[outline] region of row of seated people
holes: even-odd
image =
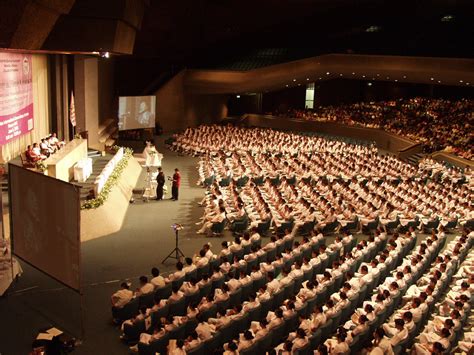
[[[342,262],[340,269],[338,267],[334,267],[333,271],[336,275],[337,272],[341,273],[338,277],[335,278],[337,286],[336,285],[329,287],[328,281],[330,283],[331,278],[331,274],[319,275],[313,279],[310,273],[306,279],[304,289],[299,293],[298,291],[298,298],[294,300],[298,302],[299,300],[300,304],[295,303],[296,310],[300,308],[301,300],[302,297],[304,300],[304,294],[310,295],[312,294],[315,284],[319,293],[324,290],[328,291],[335,287],[339,287],[343,280],[343,274],[345,271],[347,275],[347,279],[349,283],[352,278],[352,272],[346,272],[346,270],[353,268],[357,268],[362,260],[363,259],[367,261],[371,259],[371,257],[365,258],[368,256],[377,252],[376,245],[383,247],[383,239],[377,237],[374,241],[367,243],[363,243],[355,249],[356,259],[352,256]],[[271,289],[277,285],[277,284],[269,273],[269,282],[267,285]],[[364,277],[368,272],[367,267],[363,265],[361,268],[361,273],[360,277]],[[357,278],[353,280],[354,287],[359,287],[360,283]],[[396,249],[398,244],[394,243],[390,244],[390,248]],[[196,343],[200,342],[192,337],[188,341]],[[368,244],[368,248],[365,251],[363,247],[364,244]],[[289,306],[288,309],[294,309],[294,306]],[[279,282],[284,282],[285,278],[281,278],[283,279]],[[274,313],[278,314],[280,312],[276,310]],[[359,263],[354,262],[359,258]],[[277,291],[274,296],[277,297],[278,291]],[[325,298],[324,294],[321,294],[322,298]],[[407,239],[414,240],[408,236]],[[329,306],[331,305],[331,301],[328,305]],[[387,255],[389,252],[387,249]],[[311,279],[311,282],[307,281]],[[308,308],[312,310],[312,307]],[[220,324],[218,321],[216,324]],[[213,320],[211,324],[215,321]],[[346,254],[350,255],[351,253]],[[279,304],[282,302],[278,302]],[[334,305],[330,306],[334,307]]]
[[[429,221],[438,218],[445,224],[461,219],[466,220],[472,219],[473,213],[469,205],[472,188],[469,184],[463,184],[459,188],[458,180],[454,175],[452,180],[446,179],[440,182],[429,180],[422,169],[420,173],[412,166],[388,157],[379,157],[372,152],[354,154],[355,159],[359,159],[358,164],[348,165],[347,157],[351,153],[331,153],[331,159],[320,157],[321,153],[307,156],[301,152],[303,159],[283,155],[274,157],[237,147],[243,151],[234,151],[230,154],[217,151],[225,148],[216,142],[217,156],[208,158],[208,164],[216,164],[216,170],[223,170],[227,180],[234,175],[234,167],[237,174],[242,173],[244,168],[247,179],[242,183],[242,176],[235,180],[210,184],[209,190],[234,185],[234,190],[228,198],[229,202],[225,209],[246,208],[245,200],[242,195],[246,193],[249,187],[253,190],[259,189],[263,185],[265,195],[256,201],[257,211],[245,211],[250,216],[255,212],[258,222],[262,221],[261,215],[268,217],[268,209],[275,222],[287,215],[295,219],[299,209],[314,208],[313,214],[319,213],[323,218],[316,222],[326,224],[344,211],[349,211],[353,208],[361,220],[367,224],[378,217],[394,223],[399,216],[407,223],[417,217],[422,220]],[[240,128],[216,126],[204,126],[194,130],[187,129],[188,135],[195,139],[194,144],[199,144],[199,137],[212,132],[227,132],[229,137],[234,130],[243,135],[253,130]],[[381,171],[380,175],[365,177],[359,174],[356,165],[366,169],[372,161],[380,162],[372,169]],[[254,156],[271,162],[266,166],[262,164],[254,170],[261,180],[257,183],[255,176],[250,180],[252,166],[251,161]],[[263,142],[271,141],[275,131],[258,129],[258,137],[269,136]],[[221,214],[218,204],[213,203],[210,207],[215,209],[213,214],[204,213],[208,220]],[[334,175],[320,175],[334,168],[334,159],[342,169],[334,171]],[[281,172],[286,178],[280,178],[269,172]],[[263,171],[262,166],[270,176],[260,175]],[[212,197],[215,191],[210,190],[207,195]],[[394,172],[388,173],[394,167],[400,167]],[[240,142],[240,137],[236,136],[233,141]],[[199,170],[204,171],[202,163]],[[305,208],[305,201],[310,203]],[[398,177],[391,176],[396,172]],[[348,220],[353,221],[354,215]],[[265,201],[265,196],[271,201]],[[268,196],[268,189],[272,194]],[[271,210],[278,210],[276,214]],[[337,185],[332,186],[335,180]]]
[[[58,139],[56,133],[53,133],[46,137],[41,139],[40,143],[33,143],[33,145],[28,145],[26,150],[24,153],[26,158],[26,162],[32,164],[45,159],[60,149],[65,145],[65,142]]]
[[[205,233],[212,229],[213,224],[222,222],[225,218],[231,223],[235,220],[248,219],[248,227],[255,227],[268,220],[276,228],[288,224],[300,227],[306,223],[323,230],[329,225],[354,226],[359,231],[370,225],[394,228],[400,226],[406,229],[410,226],[437,228],[438,227],[455,228],[458,223],[463,225],[474,218],[474,213],[469,203],[471,191],[467,186],[443,185],[433,182],[420,185],[413,181],[389,182],[369,179],[360,181],[354,179],[347,181],[342,179],[330,181],[323,177],[310,183],[302,180],[295,183],[283,178],[277,186],[268,178],[261,186],[254,183],[239,187],[232,181],[227,187],[215,183],[211,185],[201,203],[204,207],[204,214],[199,224],[203,224],[198,233]]]
[[[459,268],[453,277],[449,288],[443,300],[433,310],[433,318],[429,320],[419,336],[415,339],[415,343],[412,348],[412,353],[419,355],[424,355],[434,351],[442,351],[445,353],[450,353],[454,351],[456,342],[459,340],[463,332],[463,325],[465,325],[470,314],[474,288],[473,284],[474,274],[471,270],[474,258],[474,252],[471,250],[465,260],[461,263]],[[464,334],[464,340],[459,342],[459,346],[458,350],[468,353],[472,352],[473,346],[472,337],[468,332]],[[448,270],[448,274],[443,273],[440,278],[445,282],[449,281],[453,274],[453,270]]]
[[[386,131],[407,137],[416,141],[423,142],[429,151],[445,149],[467,159],[472,159],[473,155],[471,137],[463,133],[472,131],[470,119],[474,106],[474,101],[470,99],[465,99],[453,101],[447,100],[416,97],[416,98],[393,100],[394,101],[364,102],[334,106],[319,107],[311,110],[289,110],[278,115],[316,121],[328,121],[342,123],[348,125],[355,125],[372,128],[380,128]]]
[[[371,354],[396,354],[403,353],[410,347],[416,336],[422,328],[438,304],[448,285],[453,274],[464,259],[472,245],[473,239],[472,232],[468,237],[467,233],[458,237],[448,245],[444,252],[440,254],[436,250],[431,256],[427,266],[432,262],[431,267],[426,275],[421,277],[415,274],[408,277],[407,285],[397,295],[396,304],[400,307],[394,311],[393,307],[378,315],[375,320],[374,327],[367,330],[363,337],[359,337],[359,341],[350,345],[351,351],[357,351],[361,348],[365,348],[364,352]],[[459,329],[461,318],[469,313],[470,296],[457,297],[457,309],[447,313],[448,317],[436,321],[439,326],[436,341],[430,344],[425,343],[427,353],[442,354],[449,353],[446,341],[441,339],[451,337],[455,331]],[[425,251],[436,245],[436,241],[431,238],[431,245],[425,244]],[[465,283],[464,292],[470,287]],[[414,347],[412,352],[417,353]],[[436,339],[434,333],[432,339]]]
[[[221,278],[218,276],[222,276],[222,271],[229,271],[231,266],[228,262],[224,261],[219,268],[216,264],[215,273],[211,277],[211,281],[215,279],[217,274],[217,278]],[[312,239],[312,243],[306,243],[306,248],[302,253],[309,254],[306,252],[309,246],[311,252],[311,245],[316,245],[315,243],[320,243],[322,240],[321,236]],[[275,268],[282,268],[282,264],[277,265],[278,261],[281,261],[281,258],[277,258],[274,263],[271,263],[267,261],[267,265],[265,266],[265,270],[270,270],[273,266],[272,264],[275,264]],[[224,260],[228,259],[223,255],[227,255],[232,252],[228,247],[224,247],[221,253],[224,259]],[[274,251],[274,247],[275,243],[272,241],[266,245],[266,249],[268,249],[271,255],[272,250]],[[256,273],[252,273],[253,277],[259,277],[257,276],[263,277],[261,272],[257,267]],[[292,240],[291,236],[287,236],[285,240],[287,244]],[[204,275],[200,283],[208,281],[208,277]],[[242,264],[246,261],[242,259],[240,263],[241,272],[246,269],[242,269]],[[246,259],[248,260],[250,265],[250,260],[252,255],[246,255]],[[266,254],[261,255],[264,257],[262,260],[266,259]],[[325,250],[324,246],[321,246],[322,250]],[[290,250],[288,247],[287,249],[288,253]],[[281,238],[278,242],[282,242]],[[235,267],[239,267],[238,263]],[[342,241],[337,242],[342,244]],[[231,247],[235,246],[235,244],[230,246]],[[300,266],[305,266],[301,265],[297,268],[300,269]],[[174,291],[179,292],[179,289]],[[324,256],[324,253],[320,256]],[[262,265],[263,268],[263,262]],[[163,301],[162,304],[163,306]]]
[[[269,333],[267,323],[270,327],[272,340],[269,344],[275,346],[287,331],[296,330],[291,335],[292,340],[283,344],[283,348],[277,347],[274,352],[286,352],[290,343],[293,353],[302,352],[310,346],[309,340],[304,329],[296,329],[299,319],[307,325],[307,329],[321,326],[328,330],[336,323],[332,320],[338,317],[348,302],[348,293],[356,294],[372,287],[374,280],[370,275],[368,265],[364,265],[361,261],[368,261],[375,255],[378,249],[369,249],[378,243],[374,240],[374,244],[369,246],[367,250],[357,247],[359,253],[356,257],[355,264],[353,259],[341,259],[331,271],[335,279],[328,279],[323,275],[313,274],[313,279],[309,278],[304,282],[303,286],[298,294],[300,302],[294,304],[290,301],[285,301],[282,306],[278,308],[273,312],[268,312],[266,317],[259,322],[252,322],[248,331],[239,335],[235,340],[224,345],[224,349],[235,347],[242,353],[256,353],[258,347],[260,352],[268,345],[264,339],[259,336],[263,331],[267,338]],[[344,290],[339,295],[337,300],[330,299],[326,302],[327,296],[342,285]],[[395,250],[395,244],[390,241],[390,250],[384,252],[395,257],[400,250]],[[410,248],[407,242],[405,252]],[[354,275],[352,270],[360,270]],[[382,247],[383,239],[378,241]],[[331,321],[326,324],[326,319]]]
[[[356,341],[361,334],[367,331],[369,318],[373,319],[375,312],[379,312],[383,304],[387,304],[390,297],[398,292],[399,287],[397,281],[401,283],[403,279],[403,274],[399,274],[398,270],[395,270],[393,279],[385,285],[380,286],[371,301],[366,300],[368,294],[397,266],[402,263],[402,258],[415,246],[416,236],[410,232],[400,238],[395,235],[388,245],[388,249],[376,256],[365,265],[367,272],[358,280],[359,288],[344,284],[341,289],[335,289],[333,293],[329,295],[329,300],[340,305],[340,309],[337,313],[321,319],[319,312],[314,313],[309,320],[303,317],[297,325],[299,331],[303,330],[307,337],[308,347],[305,351],[300,350],[299,353],[305,353],[311,348],[315,348],[319,345],[326,344],[321,347],[327,350],[332,354],[341,354],[348,353],[351,342]],[[288,345],[293,340],[297,333],[289,333],[287,340],[276,348],[288,350]],[[337,329],[337,335],[332,339],[326,340],[331,333]],[[317,326],[314,326],[314,319],[318,319]],[[360,309],[355,308],[359,306],[364,306]]]
[[[376,347],[388,354],[393,353],[393,349],[403,340],[404,334],[396,330],[393,324],[381,327],[384,322],[401,302],[402,298],[408,287],[418,279],[429,266],[431,262],[445,243],[445,237],[438,238],[435,234],[424,240],[411,254],[404,258],[401,264],[393,271],[391,276],[386,273],[381,275],[378,280],[380,284],[367,299],[360,303],[359,308],[353,307],[350,313],[341,318],[341,325],[338,329],[337,334],[326,342],[329,347],[342,346],[354,353],[357,353],[366,344],[374,330],[380,327],[382,328],[375,333],[379,336],[384,336],[377,340]],[[421,311],[416,300],[408,303],[402,318],[406,321],[414,317],[418,320]],[[431,295],[429,290],[426,295],[422,295],[421,300]],[[379,275],[379,270],[375,270],[375,277]],[[344,342],[339,341],[342,334],[344,338]]]
[[[360,300],[360,308],[356,309],[346,322],[349,314],[343,312],[336,318],[340,324],[334,337],[325,341],[324,334],[311,327],[311,323],[302,319],[297,331],[289,334],[288,339],[277,348],[289,353],[295,346],[291,343],[306,333],[310,343],[309,348],[297,353],[309,353],[309,349],[317,348],[320,353],[341,354],[357,353],[370,354],[398,354],[406,348],[428,317],[436,302],[443,293],[453,273],[465,257],[472,244],[474,236],[466,233],[449,244],[444,255],[437,256],[446,239],[433,236],[421,244],[399,267],[374,293],[370,300]],[[435,341],[416,349],[420,354],[437,353],[449,353],[449,344],[445,338],[452,339],[455,331],[459,331],[461,318],[465,320],[470,310],[471,294],[472,288],[465,282],[461,282],[453,294],[448,296],[452,309],[444,309],[445,318],[435,318],[441,326],[437,334],[429,333]],[[419,278],[432,261],[434,261],[432,268],[427,276]],[[398,305],[403,305],[395,313],[388,322],[384,322]],[[381,270],[375,269],[373,277],[378,278]],[[401,304],[402,295],[407,291]],[[417,284],[409,285],[418,280]],[[333,296],[340,297],[336,292]],[[384,280],[383,276],[378,280]],[[444,326],[446,330],[440,330]]]

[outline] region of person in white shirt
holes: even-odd
[[[169,297],[168,300],[168,302],[176,302],[180,300],[184,297],[184,294],[180,289],[179,285],[173,285],[172,289],[172,293]]]
[[[141,276],[139,279],[139,281],[140,287],[136,289],[135,296],[138,297],[142,295],[148,294],[154,291],[154,286],[150,283],[148,282],[148,278],[145,276]]]
[[[191,258],[187,257],[186,256],[185,261],[186,265],[183,268],[184,273],[187,274],[192,272],[198,268],[195,267],[197,266],[193,264],[193,260]]]
[[[197,293],[198,291],[199,293],[199,287],[197,286],[197,282],[196,278],[193,278],[189,281],[187,281],[183,283],[180,290],[185,296],[189,296]]]
[[[111,296],[111,302],[113,307],[118,308],[123,308],[133,297],[133,293],[129,288],[129,284],[125,282],[121,283],[121,288]]]
[[[408,331],[406,327],[405,329],[405,323],[403,319],[396,319],[395,322],[395,327],[390,327],[386,322],[383,326],[383,328],[386,333],[389,338],[390,336],[390,343],[393,347],[397,345],[408,337]]]
[[[161,275],[160,277],[160,272],[158,268],[154,267],[153,267],[151,271],[153,277],[150,281],[151,284],[156,288],[160,288],[165,286],[165,281],[163,277]]]
[[[185,272],[183,270],[183,265],[179,260],[176,264],[176,267],[177,271],[169,275],[167,279],[164,281],[169,282],[179,280],[185,276]]]

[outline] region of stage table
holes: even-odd
[[[74,173],[74,165],[79,161],[87,158],[87,140],[83,139],[75,139],[69,142],[54,154],[47,158],[44,162],[47,166],[48,175],[55,178],[68,182],[72,180]]]

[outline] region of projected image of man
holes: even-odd
[[[147,103],[145,101],[141,101],[139,105],[137,120],[139,124],[140,125],[144,127],[148,127],[150,126],[150,122],[152,118],[152,114],[149,110]]]

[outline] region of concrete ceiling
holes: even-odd
[[[433,58],[417,57],[358,55],[332,54],[246,71],[210,70],[186,70],[184,78],[185,85],[191,92],[212,94],[262,92],[301,85],[311,82],[343,78],[350,79],[385,81],[445,85],[452,85],[470,87],[474,87],[474,59]]]

